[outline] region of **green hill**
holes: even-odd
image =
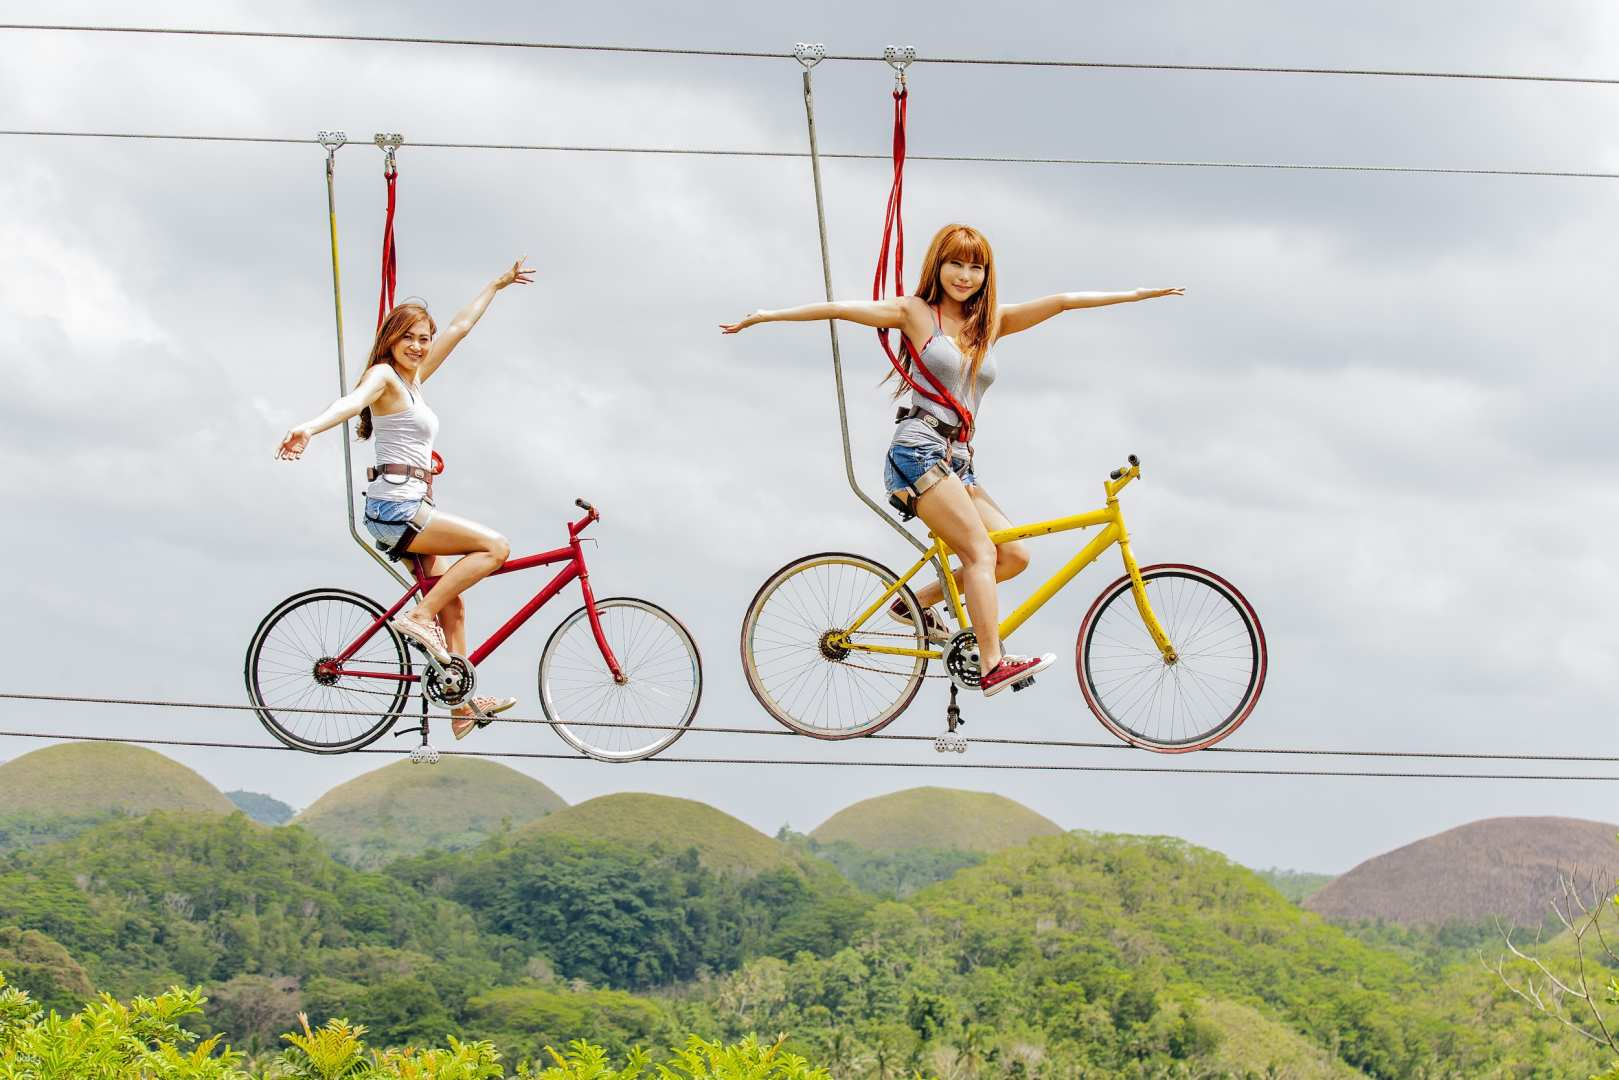
[[[876,906],[851,947],[821,958],[795,954],[785,963],[760,958],[719,980],[707,998],[723,1030],[791,1031],[794,1045],[836,1065],[885,1057],[911,1072],[940,1076],[1349,1077],[1588,1075],[1602,1065],[1602,1052],[1514,999],[1475,959],[1439,973],[1425,972],[1400,955],[1373,947],[1286,900],[1258,877],[1222,856],[1172,838],[1074,834],[1045,837],[999,852],[904,901]]]
[[[106,811],[137,815],[154,810],[199,810],[230,814],[235,808],[229,799],[193,770],[153,750],[119,743],[65,743],[42,748],[0,765],[0,814],[57,814],[73,816]]]
[[[571,837],[587,841],[622,843],[638,847],[657,847],[671,853],[696,848],[703,865],[714,870],[747,874],[797,865],[801,862],[790,849],[728,814],[701,802],[653,794],[621,793],[594,798],[550,816],[528,828],[538,834]]]
[[[809,835],[822,844],[846,842],[870,851],[889,852],[913,849],[954,850],[992,852],[1019,845],[1039,836],[1059,834],[1063,831],[1057,824],[1014,801],[996,794],[923,786],[865,800],[836,813]]]
[[[566,802],[543,783],[504,765],[480,759],[447,757],[434,766],[419,766],[400,761],[336,786],[291,821],[317,835],[340,861],[361,868],[375,868],[398,858],[434,849],[450,851],[473,847],[509,826],[522,826],[566,807]]]

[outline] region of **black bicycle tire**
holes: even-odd
[[[768,588],[795,566],[823,559],[849,559],[864,563],[892,581],[900,579],[898,574],[876,560],[851,552],[825,551],[800,557],[785,564],[767,577],[756,592],[745,611],[740,637],[739,650],[746,683],[756,699],[771,717],[795,733],[826,741],[839,741],[870,736],[884,729],[909,708],[924,683],[928,661],[924,659],[921,668],[910,677],[911,688],[902,701],[892,707],[887,717],[875,724],[848,732],[833,733],[798,724],[773,707],[756,684],[748,651],[748,629],[754,612]],[[923,610],[909,584],[901,586],[901,591],[917,613]],[[927,647],[926,637],[919,628],[918,647]]]
[[[256,669],[257,656],[270,629],[280,620],[304,604],[317,599],[335,599],[356,604],[374,617],[382,616],[386,609],[370,598],[353,591],[336,588],[314,588],[288,597],[278,604],[262,619],[250,640],[244,663],[244,678],[249,702],[261,723],[274,738],[291,748],[323,755],[336,755],[364,748],[384,736],[399,718],[409,697],[409,684],[400,682],[392,704],[380,717],[378,724],[359,735],[340,744],[317,743],[302,738],[280,726],[273,716],[273,707],[264,703]],[[384,625],[381,629],[394,644],[402,672],[408,672],[410,664],[408,649],[393,628]]]
[[[1236,707],[1219,725],[1206,729],[1193,739],[1176,741],[1157,740],[1143,735],[1109,714],[1100,701],[1101,695],[1088,665],[1093,654],[1090,644],[1107,608],[1128,594],[1132,584],[1129,575],[1123,575],[1101,591],[1083,619],[1076,640],[1076,671],[1087,706],[1104,728],[1128,744],[1161,753],[1172,754],[1188,753],[1207,748],[1227,738],[1242,726],[1257,707],[1268,672],[1268,648],[1261,623],[1255,610],[1244,594],[1222,576],[1206,569],[1188,564],[1164,563],[1141,568],[1140,573],[1144,581],[1173,576],[1196,580],[1223,596],[1238,614],[1247,630],[1255,654],[1248,687]]]
[[[573,749],[596,760],[614,763],[627,763],[651,758],[666,749],[681,737],[693,721],[700,707],[704,685],[701,652],[694,636],[681,620],[662,606],[637,597],[617,596],[596,600],[597,612],[615,604],[635,604],[653,610],[665,618],[679,630],[690,650],[696,677],[696,695],[676,730],[669,733],[652,749],[641,752],[632,757],[609,755],[591,747],[570,730],[565,730],[568,722],[552,714],[545,686],[547,658],[551,656],[553,646],[565,629],[588,610],[583,604],[562,620],[548,638],[538,663],[537,678],[541,708],[556,734]]]

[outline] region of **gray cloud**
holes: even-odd
[[[1125,500],[1141,557],[1209,564],[1251,594],[1275,652],[1265,701],[1232,744],[1514,750],[1603,747],[1614,699],[1611,435],[1612,183],[1578,181],[914,164],[907,189],[912,265],[937,222],[967,218],[992,236],[1009,299],[1063,289],[1185,284],[1187,298],[1070,316],[1003,345],[1004,374],[982,416],[981,475],[1016,518],[1088,508],[1107,469],[1135,450],[1149,470]],[[335,435],[295,467],[270,460],[275,438],[335,392],[321,153],[309,148],[6,140],[0,175],[0,311],[10,329],[0,427],[21,620],[8,623],[9,686],[236,701],[247,634],[280,596],[321,582],[388,592],[345,535]],[[734,658],[739,616],[765,574],[805,551],[848,547],[899,565],[909,552],[848,495],[837,450],[824,327],[775,325],[723,340],[713,327],[752,308],[815,300],[821,288],[807,163],[450,151],[407,147],[401,160],[401,285],[447,316],[507,259],[525,251],[542,271],[536,288],[505,293],[430,391],[445,420],[446,497],[530,550],[554,545],[574,495],[604,506],[592,568],[604,591],[643,593],[683,615],[704,647],[708,688],[699,722],[766,726]],[[3,126],[290,134],[397,129],[416,139],[801,148],[803,111],[792,65],[479,50],[14,34],[0,36]],[[745,6],[555,8],[542,21],[516,6],[450,14],[432,4],[287,7],[276,25],[426,34],[781,48],[804,38],[861,53],[904,39],[936,54],[1604,72],[1619,22],[1600,4],[1546,14],[1500,4],[1095,8],[1019,3],[991,20],[979,4],[882,9],[835,2],[808,16]],[[1611,95],[1581,87],[917,67],[912,151],[1619,169]],[[812,825],[850,800],[923,780],[1004,791],[1069,826],[1180,834],[1254,862],[1337,870],[1384,847],[1488,813],[1609,814],[1601,786],[1422,782],[536,763],[531,768],[571,800],[626,787],[704,798],[762,827]],[[376,150],[355,144],[338,155],[350,365],[362,361],[374,302],[381,191]],[[827,162],[828,213],[839,293],[864,294],[886,187],[882,162]],[[888,76],[877,66],[827,63],[815,75],[824,147],[882,152]],[[379,761],[178,751],[220,786],[262,788],[298,804]],[[1103,739],[1061,666],[1033,694],[969,705],[969,733]],[[10,725],[259,741],[247,716],[6,707]],[[857,470],[875,488],[889,410],[868,332],[843,330]],[[926,744],[805,745],[798,739],[691,734],[671,752],[935,762]],[[1115,564],[1090,570],[1014,640],[1061,653]],[[486,680],[533,703],[534,662],[558,605],[490,662]],[[265,26],[254,7],[173,4],[174,24]],[[116,4],[18,5],[17,21],[120,21]],[[560,751],[550,733],[524,728],[479,735],[486,749]],[[473,625],[522,599],[509,578],[472,594]],[[931,688],[891,731],[932,735],[944,696]],[[1074,762],[1162,764],[1134,751],[1074,752]],[[1037,548],[1031,582],[1067,557],[1055,539]],[[1273,764],[1273,758],[1204,754],[1187,766]],[[1027,760],[979,745],[967,761]]]

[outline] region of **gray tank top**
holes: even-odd
[[[969,389],[970,365],[952,338],[943,332],[939,312],[933,311],[936,329],[923,348],[919,359],[941,384],[976,417],[984,392],[996,378],[997,368],[994,349],[986,353],[974,385]],[[921,420],[913,418],[898,423],[893,440],[894,445],[923,446],[945,443],[943,437]],[[960,418],[953,409],[930,400],[913,390],[908,396],[910,405],[926,412],[953,426],[960,423]],[[919,383],[932,389],[927,379],[919,373],[915,377]],[[958,442],[955,447],[958,456],[964,456],[966,452]]]
[[[372,421],[374,445],[377,465],[396,463],[430,469],[433,446],[439,426],[439,418],[425,401],[406,387],[411,403],[406,409],[386,415],[373,414]],[[379,475],[367,488],[367,497],[384,501],[408,501],[422,499],[428,491],[424,481],[408,477]]]

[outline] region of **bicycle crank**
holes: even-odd
[[[981,684],[980,655],[975,632],[971,629],[964,629],[955,633],[944,646],[943,663],[954,687],[964,690],[978,690]]]
[[[425,695],[436,704],[452,708],[461,704],[471,696],[476,684],[475,669],[467,659],[457,654],[453,654],[449,665],[439,665],[429,657],[427,669],[424,675],[423,688]]]

